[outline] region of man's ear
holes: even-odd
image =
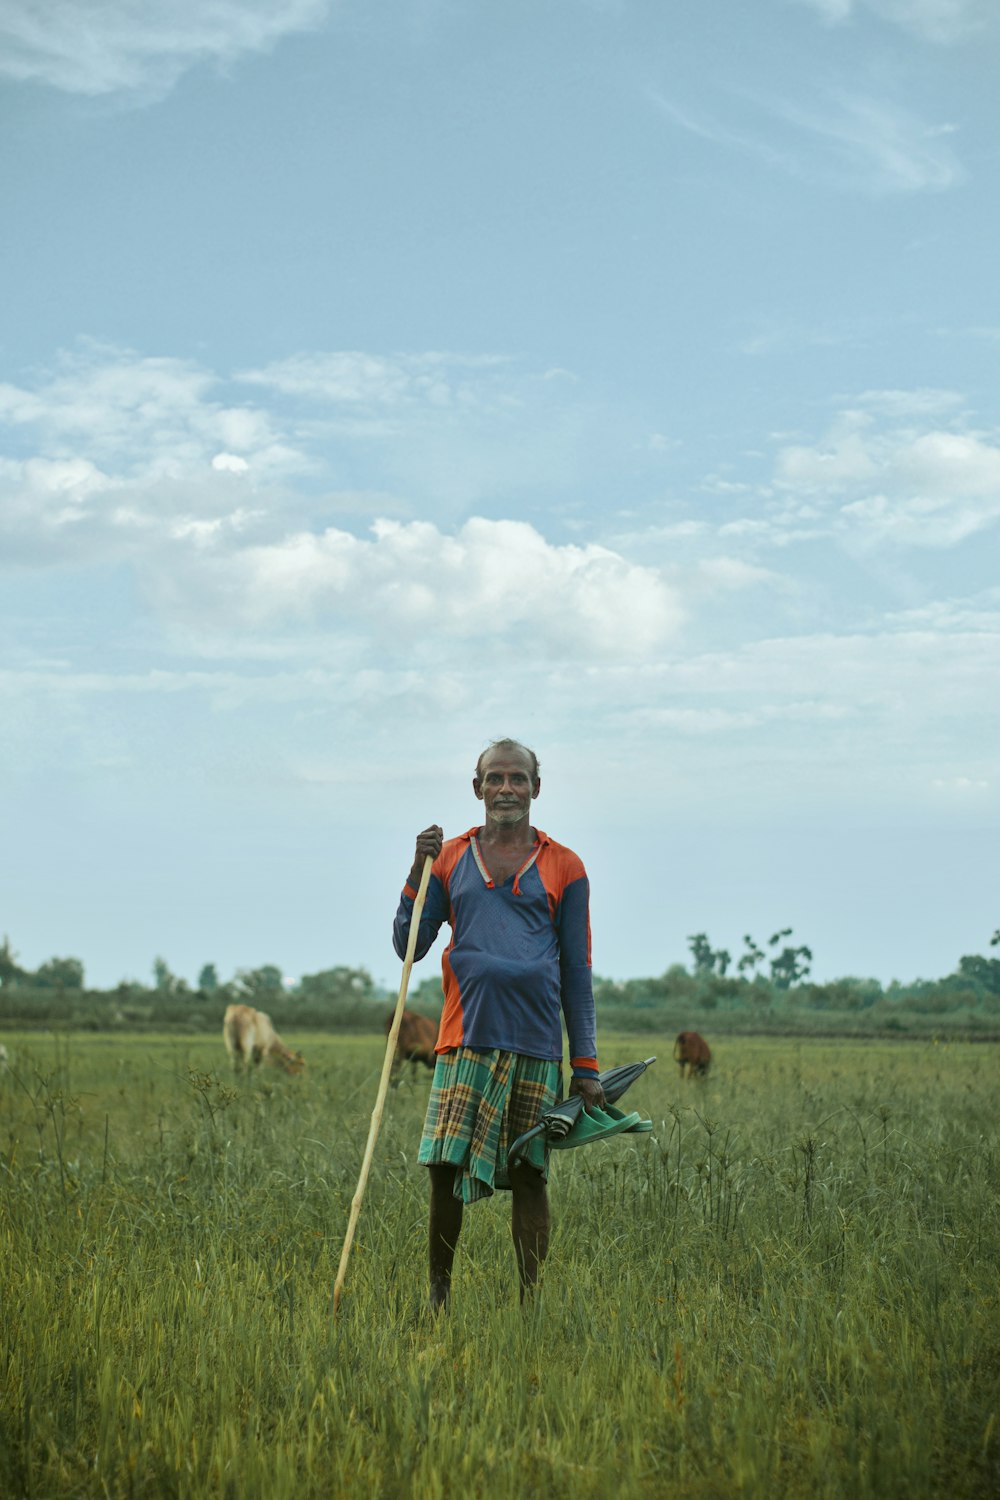
[[[532,799],[536,799],[540,792],[540,778],[536,778],[532,790]]]
[[[472,783],[474,794],[478,800],[483,800],[483,795],[480,778],[477,774],[473,779]]]

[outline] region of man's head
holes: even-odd
[[[540,789],[539,763],[534,751],[509,738],[492,742],[480,755],[473,781],[475,797],[484,802],[487,821],[499,826],[512,826],[527,820],[531,801],[538,796]]]
[[[479,778],[482,774],[484,760],[496,751],[509,752],[518,751],[529,758],[531,765],[531,772],[532,778],[538,780],[540,773],[540,764],[535,752],[518,741],[510,738],[502,738],[490,742],[480,755],[477,762],[475,777]]]

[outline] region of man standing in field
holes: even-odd
[[[479,758],[473,781],[474,796],[484,804],[485,824],[447,841],[437,824],[421,831],[392,932],[396,953],[404,957],[415,898],[426,855],[434,860],[415,950],[417,960],[427,953],[444,921],[453,931],[442,958],[444,1005],[436,1047],[437,1061],[418,1160],[430,1169],[430,1296],[432,1307],[447,1306],[464,1205],[508,1187],[512,1194],[512,1227],[522,1300],[534,1290],[549,1244],[550,1215],[546,1184],[547,1156],[540,1136],[533,1141],[527,1156],[507,1173],[507,1149],[561,1093],[562,1017],[568,1033],[573,1092],[581,1095],[587,1108],[605,1103],[598,1075],[590,952],[589,883],[579,856],[530,825],[531,803],[541,791],[536,754],[514,740],[494,741]]]

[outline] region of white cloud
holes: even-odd
[[[868,12],[930,42],[948,44],[972,39],[996,24],[997,14],[993,0],[796,0],[800,4],[816,11],[825,22],[832,24],[840,24]]]
[[[432,514],[455,521],[484,506],[503,517],[524,489],[566,494],[582,475],[593,484],[594,463],[615,439],[607,412],[599,425],[573,382],[553,381],[495,355],[315,353],[236,376],[235,389],[253,387],[252,401],[234,400],[234,380],[191,362],[84,343],[32,378],[0,386],[0,434],[10,458],[0,472],[0,534],[9,538],[16,519],[18,557],[65,554],[68,511],[57,512],[36,463],[71,464],[75,547],[131,553],[138,534],[188,525],[189,534],[209,535],[202,524],[253,511],[261,515],[260,539],[271,540],[316,517]],[[365,490],[350,481],[363,474]]]
[[[859,523],[868,540],[882,541],[928,547],[948,547],[964,541],[1000,518],[1000,497],[989,507],[957,503],[953,499],[937,500],[923,496],[906,501],[895,500],[879,493],[843,507],[842,515],[851,523]]]
[[[841,317],[835,325],[808,324],[775,318],[774,314],[762,315],[756,311],[754,315],[758,330],[740,339],[738,346],[741,352],[753,357],[770,355],[776,353],[793,353],[814,348],[829,349],[855,342],[859,335],[848,320]]]
[[[89,460],[78,456],[61,459],[34,457],[22,461],[0,458],[0,548],[7,561],[60,557],[79,545],[81,527],[91,518],[95,504],[101,504],[114,486],[113,481]]]
[[[250,527],[263,525],[264,511],[248,502],[244,475],[208,469],[201,480],[179,477],[167,481],[153,472],[141,477],[114,475],[79,457],[62,460],[31,458],[23,461],[0,459],[0,553],[6,563],[25,563],[36,567],[71,562],[78,567],[129,560],[136,565],[157,554],[158,547],[170,537],[186,537],[203,542],[207,538],[235,537]]]
[[[777,717],[844,721],[859,738],[851,753],[856,757],[863,738],[873,734],[888,744],[905,744],[917,724],[933,726],[964,718],[970,746],[980,736],[978,726],[997,720],[1000,695],[990,689],[1000,678],[1000,635],[995,629],[947,631],[900,629],[856,633],[827,632],[751,642],[738,649],[671,659],[645,672],[645,702],[660,706],[721,707],[732,713],[750,713],[760,725]]]
[[[561,410],[528,401],[531,376],[512,377],[504,360],[431,355],[385,358],[355,354],[305,356],[244,377],[293,409],[285,423],[269,411],[228,401],[224,379],[191,363],[86,347],[31,384],[0,387],[0,420],[17,446],[38,450],[0,465],[0,531],[12,561],[129,560],[163,621],[178,628],[197,620],[218,645],[238,630],[253,637],[256,651],[317,630],[362,643],[360,650],[407,648],[414,635],[434,638],[445,656],[464,642],[505,641],[548,658],[641,658],[669,639],[681,618],[678,597],[662,575],[605,547],[554,544],[533,526],[499,515],[468,520],[454,529],[382,519],[368,536],[308,520],[309,508],[293,481],[313,463],[319,472],[342,461],[350,443],[323,420],[304,421],[302,404],[358,412],[367,445],[367,423],[401,425],[401,462],[423,446],[422,466],[448,469],[468,508],[484,470],[502,493],[504,446],[517,448],[521,464],[535,429],[548,434]],[[283,424],[316,455],[284,441]],[[520,435],[530,441],[509,443],[511,419]],[[477,451],[469,464],[463,458],[470,443]]]
[[[973,435],[934,431],[917,437],[900,457],[900,467],[904,477],[915,486],[938,497],[958,494],[1000,504],[1000,447],[992,445]]]
[[[851,486],[873,480],[879,470],[863,429],[859,431],[848,419],[839,425],[822,447],[791,445],[782,450],[778,457],[776,476],[778,484],[802,494],[818,492],[825,494],[838,493]]]
[[[167,583],[163,601],[183,614],[198,607],[217,629],[264,630],[292,622],[323,622],[346,633],[369,632],[382,649],[406,651],[426,637],[445,650],[459,650],[461,643],[491,641],[498,644],[497,671],[509,671],[502,658],[520,645],[538,658],[641,658],[663,645],[678,627],[681,613],[677,598],[655,570],[630,563],[607,548],[551,544],[533,527],[521,522],[472,518],[451,535],[426,522],[377,521],[368,539],[331,527],[321,533],[301,532],[270,544],[245,546],[203,559],[204,566],[181,584],[184,594],[170,602],[176,574]]]
[[[565,608],[558,622],[553,607],[495,585],[490,603],[511,612],[511,622],[495,630],[456,603],[438,621],[428,616],[428,599],[399,586],[430,545],[451,552],[453,566],[469,560],[478,544],[493,554],[512,544],[493,523],[482,523],[482,534],[442,538],[433,527],[405,528],[358,545],[372,550],[313,579],[313,609],[322,614],[327,660],[309,665],[298,644],[287,661],[259,652],[250,669],[83,671],[61,664],[0,671],[0,692],[10,700],[35,701],[44,693],[67,699],[205,693],[219,710],[274,704],[298,705],[325,721],[360,715],[372,731],[404,698],[421,722],[439,712],[460,716],[474,704],[479,721],[507,718],[514,703],[553,726],[569,722],[584,741],[631,738],[644,764],[662,753],[663,735],[706,740],[705,754],[715,753],[713,735],[757,735],[772,755],[878,777],[881,768],[864,763],[873,745],[889,760],[908,758],[919,741],[932,759],[945,752],[955,766],[955,739],[946,726],[961,722],[967,765],[934,775],[988,778],[1000,702],[1000,629],[995,616],[973,628],[915,628],[901,617],[899,627],[860,633],[818,633],[756,641],[727,650],[687,653],[670,636],[670,603],[646,607],[645,652],[637,651],[637,611],[622,600],[634,592],[636,577],[617,560],[618,589],[601,589],[607,621],[579,608],[593,559],[568,559],[536,537],[526,541],[539,554],[535,576],[557,581]],[[396,645],[368,660],[346,633],[352,619],[360,633],[375,634],[375,616]],[[255,650],[245,616],[231,623],[249,657]],[[287,589],[308,570],[300,560],[283,575]],[[451,569],[446,567],[420,581],[431,594]],[[282,607],[288,600],[278,584],[268,607]],[[242,582],[259,575],[263,560],[257,557]],[[768,732],[783,725],[794,745]],[[580,591],[565,584],[575,571]]]
[[[763,564],[764,551],[837,539],[853,555],[876,548],[951,548],[995,528],[1000,520],[1000,434],[972,430],[955,391],[919,389],[868,390],[838,414],[825,435],[812,441],[780,442],[775,449],[772,477],[756,485],[720,485],[712,476],[697,497],[697,514],[618,533],[613,542],[628,555],[647,562],[656,560],[671,578],[683,577],[685,593],[698,595],[712,585],[718,590],[791,583],[790,564],[779,575]]]
[[[815,446],[789,445],[777,455],[776,480],[780,487],[839,507],[831,528],[868,540],[926,547],[950,547],[1000,522],[1000,444],[979,434],[938,428],[921,432],[910,426],[879,429],[872,414],[857,410],[843,414],[825,441]],[[898,409],[902,403],[893,400],[888,406]]]
[[[905,418],[920,419],[947,417],[960,409],[963,403],[962,394],[950,390],[931,388],[908,389],[875,389],[862,392],[857,398],[858,406],[897,420]]]
[[[23,668],[0,672],[6,726],[5,760],[34,764],[40,750],[78,768],[129,764],[136,779],[162,750],[163,697],[188,755],[183,773],[256,785],[259,777],[280,797],[294,780],[356,798],[359,785],[380,795],[403,774],[411,798],[415,756],[446,755],[456,741],[512,731],[544,746],[571,746],[574,761],[623,768],[613,805],[615,818],[686,815],[791,817],[797,809],[914,812],[967,799],[979,812],[996,810],[1000,637],[996,613],[956,602],[864,632],[833,630],[701,650],[670,628],[676,605],[655,574],[593,549],[561,549],[514,526],[484,521],[448,534],[432,526],[380,527],[369,536],[257,549],[189,538],[158,546],[171,621],[189,625],[191,636],[171,639],[201,670],[137,670],[135,649],[118,653],[119,670],[45,662],[24,648],[14,658]],[[417,749],[399,760],[400,725]],[[291,616],[291,599],[304,587],[307,603]],[[270,591],[262,602],[247,596],[260,581]],[[465,593],[448,595],[458,578]]]
[[[255,468],[294,468],[301,458],[285,445],[266,414],[253,407],[235,407],[218,400],[222,378],[188,361],[162,357],[142,357],[125,350],[83,343],[78,351],[62,354],[53,369],[42,374],[32,386],[0,385],[0,421],[16,432],[33,431],[49,451],[85,447],[88,456],[133,474],[175,476],[207,463],[219,449],[253,455]]]
[[[17,81],[39,83],[70,92],[93,96],[126,93],[162,98],[188,69],[207,62],[223,68],[250,54],[266,52],[287,35],[319,27],[329,11],[329,0],[172,0],[168,6],[141,0],[6,0],[0,14],[0,74]]]
[[[733,149],[761,160],[766,164],[790,172],[798,171],[796,157],[784,147],[778,147],[763,138],[758,124],[731,124],[707,113],[701,104],[690,106],[669,98],[658,91],[652,91],[649,97],[655,109],[687,133],[719,146]]]
[[[237,379],[320,405],[365,409],[375,411],[418,405],[441,409],[479,407],[488,403],[488,376],[506,372],[510,363],[506,358],[492,355],[466,356],[444,353],[384,356],[355,351],[331,351],[299,354],[258,369],[245,370]],[[500,396],[511,399],[504,386]]]
[[[346,649],[356,667],[412,651],[435,670],[451,670],[463,653],[496,642],[541,662],[653,664],[685,634],[686,641],[801,626],[814,593],[790,567],[781,573],[763,565],[763,551],[813,539],[838,538],[848,549],[954,545],[1000,519],[1000,447],[988,433],[968,431],[957,394],[933,389],[866,391],[819,440],[782,443],[770,483],[697,492],[695,514],[684,516],[671,501],[671,521],[592,544],[567,545],[543,525],[512,517],[504,449],[515,448],[522,465],[533,435],[582,420],[575,388],[534,378],[497,357],[308,355],[248,375],[258,392],[254,405],[234,400],[232,382],[193,363],[86,347],[40,378],[0,387],[0,418],[13,456],[0,462],[0,539],[10,562],[129,562],[160,624],[205,655],[327,661]],[[355,411],[361,423],[398,425],[401,486],[345,494],[299,483],[304,472],[322,478],[348,466],[352,449],[335,424],[343,410]],[[427,447],[460,490],[461,512],[452,519],[427,481]],[[485,475],[490,483],[491,509],[467,519]],[[401,494],[410,508],[437,522],[391,519]],[[547,409],[530,399],[533,391],[565,391]],[[386,517],[367,532],[344,519]],[[407,495],[407,475],[421,477]]]
[[[826,152],[825,172],[845,185],[875,192],[910,192],[949,189],[964,180],[965,172],[949,142],[955,128],[949,124],[928,125],[903,108],[886,101],[844,91],[804,104],[774,103],[774,113],[808,136]]]
[[[949,122],[928,124],[889,99],[872,97],[847,89],[817,89],[804,101],[743,91],[731,94],[723,103],[728,117],[725,121],[705,113],[701,104],[689,108],[656,92],[650,96],[655,108],[683,130],[724,148],[736,150],[796,177],[823,180],[846,190],[880,194],[946,190],[965,180],[965,171],[950,142],[957,128]],[[760,352],[761,344],[751,342],[748,352]]]
[[[36,458],[26,461],[23,467],[29,485],[39,494],[65,498],[67,502],[76,505],[82,504],[88,496],[105,488],[108,480],[90,461],[78,457],[59,460]]]
[[[237,501],[233,486],[241,477],[271,487],[270,504],[277,503],[276,483],[301,474],[309,464],[265,412],[219,401],[221,378],[187,361],[138,357],[126,351],[86,345],[28,385],[0,385],[0,422],[9,456],[0,463],[0,535],[19,558],[37,561],[75,549],[81,562],[90,550],[111,556],[132,553],[141,534],[150,545],[158,529],[182,518],[217,520],[248,505],[242,490]]]
[[[712,588],[726,592],[765,585],[772,586],[782,581],[774,571],[738,558],[726,556],[714,556],[702,560],[698,566],[698,573]]]
[[[886,615],[887,627],[907,629],[930,629],[942,631],[983,631],[1000,637],[1000,588],[995,588],[969,598],[933,600],[925,604]]]

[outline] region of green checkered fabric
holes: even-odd
[[[456,1166],[455,1195],[467,1203],[492,1195],[495,1189],[510,1189],[505,1160],[510,1144],[537,1123],[541,1113],[561,1096],[561,1071],[559,1063],[500,1050],[478,1051],[466,1047],[438,1055],[418,1159],[423,1164],[447,1163]],[[541,1135],[532,1141],[524,1159],[545,1176],[549,1156]]]

